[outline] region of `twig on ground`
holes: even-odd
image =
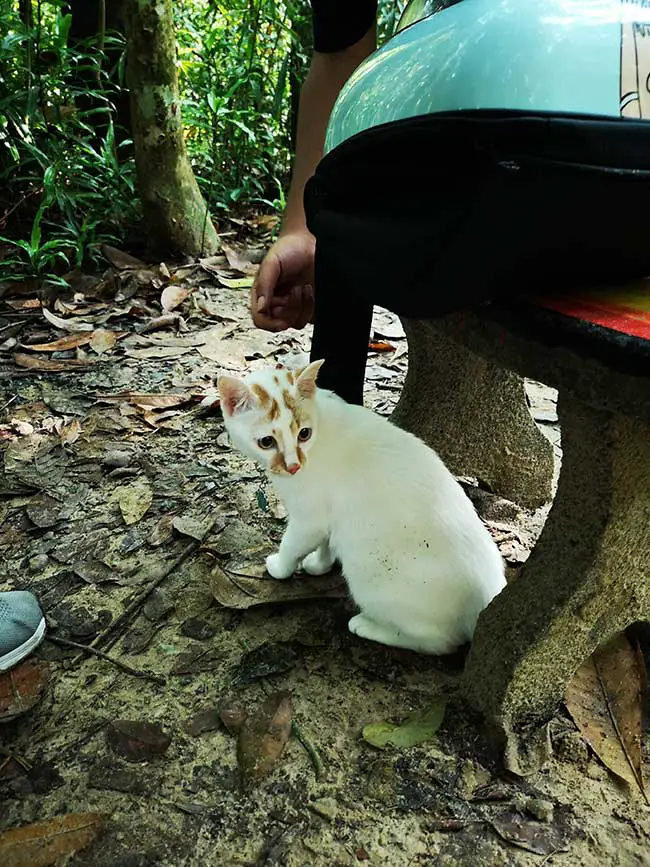
[[[202,542],[196,540],[188,544],[172,564],[146,586],[142,592],[138,594],[118,617],[96,636],[89,646],[84,646],[85,650],[92,652],[91,648],[95,648],[99,644],[104,644],[110,635],[114,633],[125,623],[130,619],[133,614],[141,608],[145,601],[154,590],[191,555],[199,550]],[[220,514],[210,524],[203,535],[203,539],[207,538],[216,524],[221,520]],[[73,658],[72,665],[77,664],[83,657],[82,653]],[[119,639],[116,635],[110,646]]]
[[[6,748],[0,746],[0,755],[5,756],[4,761],[0,765],[0,774],[8,764],[12,760],[21,766],[25,771],[29,771],[32,767],[30,763],[25,759]]]
[[[292,733],[301,744],[306,751],[313,765],[316,779],[320,780],[325,770],[323,762],[316,748],[295,721],[292,721]]]
[[[66,639],[51,635],[47,635],[46,640],[62,646],[74,648],[108,661],[125,672],[134,676],[148,679],[156,683],[165,684],[167,680],[160,676],[134,668],[112,656],[96,648]]]
[[[551,858],[558,854],[562,852],[566,852],[567,850],[566,848],[562,849],[561,847],[558,847],[546,855],[542,862],[540,862],[539,867],[543,867],[549,862]]]
[[[13,403],[18,397],[18,394],[14,394],[1,408],[0,406],[0,412],[1,412],[8,408],[12,402]]]

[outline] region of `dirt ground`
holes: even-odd
[[[198,405],[219,370],[264,364],[307,350],[309,334],[256,335],[247,323],[246,290],[203,281],[200,289],[210,305],[184,313],[189,331],[129,332],[116,349],[71,373],[18,368],[6,353],[0,367],[4,462],[0,485],[0,554],[4,565],[0,589],[28,588],[40,598],[52,637],[88,645],[157,579],[159,585],[100,644],[104,652],[144,674],[140,677],[66,645],[45,641],[35,656],[46,664],[50,677],[41,699],[29,713],[0,726],[0,831],[62,815],[95,811],[106,816],[104,834],[68,862],[96,867],[281,865],[303,867],[450,865],[454,867],[588,867],[650,865],[650,809],[607,772],[585,745],[567,714],[559,713],[552,726],[554,757],[540,773],[526,781],[498,773],[498,759],[482,745],[481,733],[452,701],[435,739],[409,748],[375,749],[360,734],[367,723],[399,720],[441,696],[453,696],[463,658],[433,659],[374,645],[350,635],[345,627],[351,608],[336,577],[301,582],[295,595],[313,598],[285,599],[263,577],[263,559],[281,537],[284,513],[259,469],[230,450],[217,409]],[[277,691],[290,690],[295,728],[270,775],[243,786],[236,735],[227,730],[215,709],[234,697],[252,712]],[[380,310],[376,322],[376,339],[390,342],[393,349],[370,354],[368,404],[387,415],[396,400],[406,368],[406,346],[397,320]],[[544,519],[481,492],[466,483],[513,570],[524,561]],[[151,745],[143,761],[130,762],[117,720],[156,724],[171,740]],[[553,392],[530,382],[531,410],[560,455]],[[199,352],[191,335],[205,334],[210,311],[221,329],[213,352]],[[89,359],[77,349],[61,358]],[[152,406],[143,395],[158,395]]]

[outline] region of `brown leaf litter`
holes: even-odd
[[[42,818],[76,816],[90,810],[109,817],[100,843],[76,849],[75,864],[110,867],[124,859],[172,867],[188,858],[198,863],[351,865],[363,860],[398,867],[428,863],[432,857],[463,867],[487,867],[507,861],[517,867],[564,858],[592,867],[644,853],[650,837],[638,805],[603,778],[568,719],[577,759],[553,761],[533,785],[512,782],[501,801],[473,799],[484,781],[503,784],[475,755],[474,732],[449,712],[435,735],[381,751],[363,742],[362,731],[377,720],[408,721],[457,677],[443,662],[371,646],[346,632],[351,607],[341,574],[273,581],[264,574],[264,557],[280,540],[285,514],[261,472],[231,449],[210,391],[222,368],[241,372],[276,361],[298,364],[308,351],[310,330],[269,335],[251,329],[247,290],[257,266],[256,244],[228,243],[223,255],[192,264],[148,263],[107,248],[111,265],[101,276],[70,275],[71,291],[46,304],[55,322],[43,315],[32,284],[0,299],[0,361],[4,375],[0,435],[5,460],[0,468],[0,546],[7,586],[33,589],[47,614],[49,637],[33,657],[51,673],[18,723],[4,727],[0,776],[1,824],[14,830]],[[398,317],[377,309],[370,341],[396,348],[373,356],[368,376],[367,400],[379,413],[392,411],[406,371],[406,342]],[[489,497],[483,499],[472,489],[477,507],[514,563],[522,561],[543,520]],[[542,390],[545,429],[554,430],[552,394]],[[31,358],[37,367],[18,367],[13,354]]]

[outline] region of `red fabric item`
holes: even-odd
[[[531,299],[538,306],[553,310],[576,319],[601,326],[615,331],[650,341],[650,279],[624,287],[576,293],[572,295],[535,297]]]

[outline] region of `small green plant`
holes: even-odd
[[[7,3],[0,6],[0,31],[7,34],[0,42],[0,226],[3,242],[12,246],[16,253],[0,264],[0,279],[10,279],[24,273],[53,282],[62,282],[60,275],[72,267],[79,267],[98,256],[98,245],[107,242],[118,243],[137,221],[138,211],[133,160],[122,157],[130,142],[116,140],[113,101],[116,92],[115,77],[107,66],[105,53],[93,45],[68,47],[70,16],[64,12],[62,2],[35,6],[39,16],[33,26],[27,26]],[[119,37],[108,36],[104,46],[114,48]]]
[[[59,238],[54,238],[43,243],[42,228],[43,215],[51,203],[51,193],[47,192],[48,188],[46,184],[44,196],[34,216],[29,240],[13,239],[0,235],[0,241],[15,247],[22,256],[4,261],[5,265],[17,266],[18,270],[4,275],[5,279],[22,279],[21,269],[27,264],[32,276],[47,280],[52,283],[66,283],[56,273],[56,264],[62,262],[67,269],[70,265],[70,255],[74,249],[74,242],[70,241],[67,245]],[[50,167],[45,171],[44,181],[50,180],[54,170]]]

